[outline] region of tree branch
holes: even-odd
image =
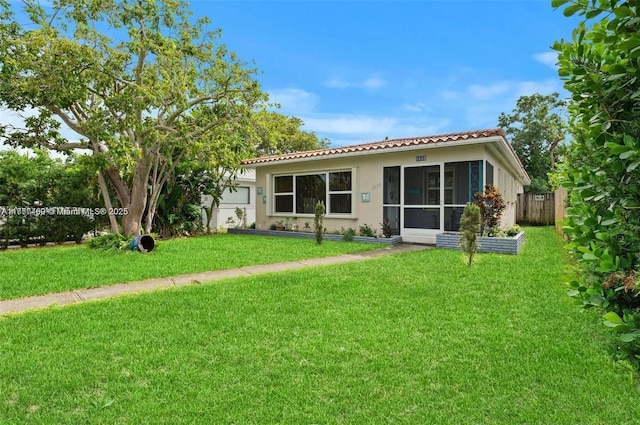
[[[65,124],[74,131],[80,135],[88,137],[82,130],[77,121],[75,121],[64,111],[60,108],[54,105],[46,105],[47,109],[62,119]]]

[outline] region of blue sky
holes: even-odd
[[[209,16],[213,28],[222,28],[221,42],[259,72],[256,77],[273,102],[281,104],[279,112],[301,118],[305,124],[303,129],[329,139],[333,147],[378,141],[386,138],[415,137],[496,127],[499,114],[513,109],[519,96],[537,93],[547,94],[557,91],[566,96],[555,67],[556,56],[550,47],[556,39],[569,39],[579,19],[564,17],[561,10],[553,10],[550,0],[481,0],[347,1],[195,0],[190,2],[194,16]],[[15,121],[15,116],[10,111],[0,111],[0,121]],[[78,136],[69,131],[64,134],[72,140]]]
[[[304,129],[330,139],[332,146],[371,142],[389,138],[420,136],[496,127],[499,114],[513,110],[518,96],[558,91],[566,96],[554,65],[556,58],[550,47],[558,38],[570,39],[577,20],[564,17],[561,10],[553,10],[549,0],[479,1],[444,0],[402,1],[202,1],[191,2],[195,16],[206,15],[223,31],[222,42],[247,62],[253,62],[260,72],[257,78],[272,100],[281,104],[280,113],[300,117],[305,123]]]

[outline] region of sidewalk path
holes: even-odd
[[[315,258],[273,264],[257,265],[233,269],[204,272],[169,277],[150,279],[142,281],[116,284],[94,288],[73,290],[64,292],[0,301],[0,315],[44,308],[54,305],[64,305],[106,298],[124,294],[147,292],[164,288],[176,287],[215,281],[228,278],[256,275],[267,273],[298,269],[307,267],[357,261],[392,254],[422,250],[429,248],[428,246],[407,244],[401,243],[370,251],[354,254],[347,254],[333,257]]]

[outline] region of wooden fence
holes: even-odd
[[[569,238],[564,232],[561,224],[564,219],[566,214],[567,198],[567,189],[563,188],[559,188],[554,193],[536,194],[532,194],[526,193],[518,195],[516,213],[516,220],[517,224],[532,225],[554,225],[556,231],[565,238]]]
[[[516,223],[526,225],[556,225],[556,218],[555,193],[536,194],[530,193],[522,193],[518,195],[516,213]]]
[[[554,193],[555,197],[555,227],[557,232],[564,235],[561,223],[564,219],[566,214],[567,200],[568,193],[566,188],[560,188],[557,189]]]

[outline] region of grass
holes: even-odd
[[[337,265],[231,280],[0,318],[0,423],[213,423],[354,424],[358,423],[509,424],[635,424],[640,416],[639,387],[614,365],[607,351],[607,335],[592,314],[582,314],[567,295],[563,282],[570,270],[559,239],[550,228],[528,228],[524,251],[518,256],[479,254],[472,268],[467,268],[461,252],[432,250]]]
[[[311,240],[244,235],[220,234],[208,236],[161,241],[154,252],[146,254],[130,251],[111,251],[93,250],[83,246],[65,246],[4,251],[0,253],[0,300],[84,288],[197,272],[235,268],[256,264],[265,264],[358,252],[379,248],[371,244],[325,241],[319,246]]]

